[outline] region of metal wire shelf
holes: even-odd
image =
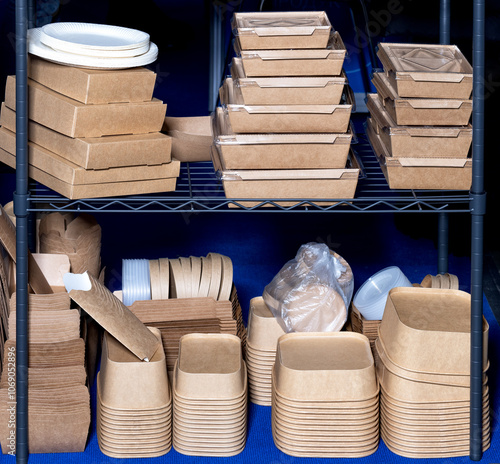
[[[175,191],[162,194],[150,194],[122,197],[69,200],[39,184],[32,182],[30,188],[29,211],[104,212],[147,212],[151,213],[174,212],[274,212],[315,213],[332,212],[347,213],[366,212],[370,213],[393,212],[440,212],[461,213],[470,212],[470,201],[469,192],[461,191],[418,190],[393,190],[389,188],[378,162],[364,133],[359,133],[353,148],[362,165],[363,175],[359,180],[354,199],[333,198],[315,199],[285,199],[291,206],[277,204],[284,199],[277,198],[259,199],[252,206],[248,206],[248,199],[226,199],[222,183],[217,177],[211,162],[183,163]]]

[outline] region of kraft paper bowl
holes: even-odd
[[[248,322],[247,344],[251,350],[275,353],[277,342],[280,336],[284,334],[285,332],[276,319],[262,297],[255,297],[250,300],[250,304]]]
[[[246,388],[246,371],[242,357],[241,339],[234,335],[224,334],[193,334],[182,335],[179,344],[179,356],[174,374],[175,378],[175,393],[185,398],[200,399],[228,400],[240,397]]]
[[[470,294],[459,290],[432,288],[394,288],[389,293],[383,318],[379,328],[379,335],[383,340],[387,354],[394,363],[410,371],[435,374],[470,375]],[[487,322],[483,317],[483,371],[488,367],[488,337],[489,327]]]
[[[275,388],[280,395],[293,400],[324,401],[357,401],[371,398],[377,394],[378,388],[373,357],[368,339],[363,335],[351,332],[320,332],[318,333],[292,333],[283,335],[278,341],[274,374]]]
[[[103,344],[98,388],[102,402],[108,409],[137,409],[142,410],[164,408],[172,401],[170,384],[168,378],[165,355],[161,345],[149,362],[142,361],[112,336],[105,332]],[[161,341],[160,331],[154,328],[148,329]]]

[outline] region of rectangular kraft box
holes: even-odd
[[[346,77],[327,77],[323,76],[315,77],[247,77],[244,72],[241,59],[233,57],[231,68],[231,75],[235,92],[241,93],[242,102],[246,105],[307,105],[326,104],[339,105],[346,82]]]
[[[73,99],[86,104],[95,104],[125,102],[143,102],[152,100],[157,75],[152,71],[143,67],[110,70],[102,69],[90,69],[64,65],[48,61],[34,55],[29,55],[28,62],[28,77],[44,86]]]
[[[472,141],[472,126],[399,126],[392,119],[383,105],[380,96],[372,93],[367,95],[367,108],[376,126],[375,131],[383,141],[390,155],[395,158],[408,157],[467,158]]]
[[[472,92],[472,67],[456,45],[423,44],[409,44],[387,43],[382,42],[378,46],[377,55],[381,62],[384,70],[390,81],[400,97],[433,98],[469,99]]]
[[[234,169],[312,169],[345,168],[352,138],[352,132],[340,134],[234,134],[231,129],[225,116],[223,109],[219,107],[214,115],[214,142],[223,170]]]
[[[187,162],[210,161],[211,157],[210,151],[213,140],[211,117],[207,116],[181,117],[174,117],[166,116],[163,124],[162,131],[172,138],[172,156],[182,162]]]
[[[109,135],[136,134],[155,132],[160,132],[166,112],[166,105],[156,99],[146,102],[122,103],[114,103],[94,105],[87,105],[62,95],[32,80],[28,79],[29,118],[47,127],[71,137],[99,137]],[[7,76],[5,99],[6,106],[15,111],[16,104],[15,93],[15,76]]]
[[[263,50],[241,50],[238,37],[234,41],[234,47],[235,53],[242,61],[242,66],[247,77],[265,77],[300,76],[338,76],[341,74],[346,54],[346,49],[339,33],[335,30],[331,35],[328,44],[326,48],[314,49]]]
[[[29,140],[57,154],[67,160],[86,169],[105,169],[116,167],[147,165],[157,165],[171,162],[171,152],[172,138],[159,132],[143,134],[80,138],[72,138],[30,120],[28,124],[28,134]],[[0,125],[15,133],[16,117],[15,112],[2,103],[0,118]]]
[[[309,49],[326,48],[332,28],[326,12],[322,11],[303,11],[295,12],[256,12],[242,13],[238,12],[233,14],[231,25],[234,35],[239,39],[241,50],[284,49]]]
[[[104,183],[75,185],[64,182],[59,179],[32,165],[28,165],[28,172],[29,177],[64,196],[69,199],[78,199],[91,198],[110,197],[166,192],[175,190],[177,177],[168,178],[122,182],[108,182]],[[16,167],[16,157],[4,150],[0,148],[0,161],[15,169]]]
[[[64,182],[75,185],[84,184],[95,184],[134,181],[175,177],[179,177],[180,167],[180,162],[176,160],[161,165],[149,166],[133,166],[119,167],[97,170],[87,170],[32,142],[29,142],[28,160],[31,165],[46,172]],[[0,131],[0,148],[11,154],[15,154],[16,138],[16,134],[1,126]]]
[[[450,158],[400,158],[396,159],[390,156],[383,142],[373,129],[372,120],[368,118],[366,126],[369,140],[376,155],[388,184],[391,189],[412,189],[417,190],[421,189],[440,190],[469,190],[472,182],[472,160],[461,158],[456,159]]]
[[[472,100],[467,100],[436,98],[401,98],[397,93],[385,73],[377,72],[373,74],[372,81],[380,98],[384,107],[390,115],[393,120],[399,125],[454,126],[465,126],[469,124],[472,111]]]
[[[291,206],[298,203],[297,199],[316,200],[323,205],[328,205],[338,203],[327,199],[350,199],[354,198],[359,176],[359,168],[355,161],[341,169],[312,169],[292,170],[286,169],[278,170],[222,170],[217,152],[213,149],[214,166],[222,181],[225,194],[227,199],[248,199],[254,201],[242,201],[241,206],[254,206],[267,199],[282,200],[275,202],[282,206]],[[230,204],[230,208],[238,206]],[[269,203],[264,206],[274,206]],[[293,201],[285,201],[289,198]]]
[[[342,105],[246,105],[235,103],[232,79],[226,78],[220,93],[222,105],[229,119],[232,130],[236,133],[345,133],[348,129],[353,105],[348,104]]]

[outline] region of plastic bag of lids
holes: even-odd
[[[277,320],[286,332],[327,332],[340,331],[347,320],[348,309],[353,295],[354,284],[352,271],[348,263],[339,255],[331,250],[324,244],[312,242],[302,245],[299,249],[294,259],[287,262],[269,284],[264,289],[263,298]]]

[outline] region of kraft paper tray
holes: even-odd
[[[270,133],[262,134],[235,134],[232,130],[227,115],[222,108],[218,107],[213,115],[214,144],[219,154],[223,169],[310,169],[341,168],[345,167],[351,143],[355,137],[351,126],[346,133],[313,134],[315,133],[277,134]]]
[[[385,72],[400,97],[433,98],[469,99],[472,91],[472,67],[456,45],[423,44],[411,44],[379,43],[377,54],[382,64]]]
[[[324,11],[302,11],[300,12],[266,12],[234,13],[231,23],[233,34],[239,39],[241,50],[278,49],[307,49],[326,48],[332,28],[327,15]]]
[[[346,48],[338,32],[333,30],[326,48],[310,49],[259,50],[242,50],[239,43],[240,38],[236,37],[233,44],[236,56],[241,58],[244,71],[247,77],[256,77],[265,76],[269,77],[292,76],[339,76],[342,71],[346,52]]]

